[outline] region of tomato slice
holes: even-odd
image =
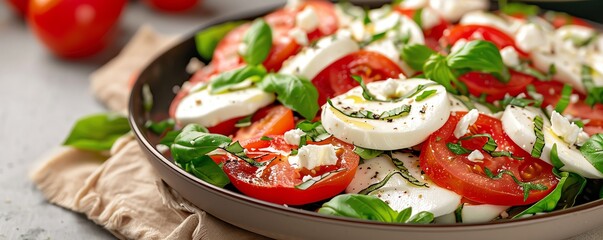
[[[439,40],[443,37],[445,30],[449,28],[451,24],[443,18],[439,16],[439,23],[433,27],[429,29],[423,31],[425,39],[425,45],[437,51],[439,51],[441,48]],[[408,17],[412,20],[415,16],[417,9],[410,9],[406,8],[396,7],[395,10]]]
[[[518,53],[520,57],[524,58],[528,58],[530,55],[522,51],[516,46],[514,39],[509,36],[505,33],[493,27],[488,26],[476,25],[459,25],[452,27],[449,31],[445,32],[443,39],[442,37],[445,46],[448,45],[453,46],[459,39],[466,39],[467,41],[481,39],[492,42],[494,44],[500,49],[510,46],[514,47]]]
[[[549,11],[544,14],[544,18],[552,24],[555,28],[559,28],[568,25],[575,25],[593,28],[593,26],[584,20],[580,18],[572,16],[566,13],[561,12]]]
[[[571,102],[565,110],[564,113],[582,119],[586,119],[584,130],[590,134],[603,133],[603,104],[596,104],[592,107],[584,102],[585,96],[573,90],[573,94],[578,94],[580,97],[577,102]],[[563,86],[563,83],[556,81],[534,81],[533,84],[537,92],[543,95],[543,106],[549,106],[547,105],[555,106],[559,100]]]
[[[480,96],[482,94],[487,94],[486,99],[489,102],[503,99],[506,93],[514,96],[525,91],[526,86],[535,80],[535,78],[531,76],[514,71],[510,71],[511,77],[509,83],[504,83],[498,80],[497,78],[490,74],[477,72],[470,72],[460,76],[458,79],[466,84],[470,93],[476,96]]]
[[[270,25],[273,35],[273,44],[267,58],[263,64],[268,71],[277,71],[281,68],[284,61],[301,50],[301,46],[288,34],[295,26],[296,14],[306,7],[312,7],[319,19],[320,23],[317,30],[308,34],[309,41],[312,41],[324,36],[332,34],[338,29],[338,23],[333,4],[325,1],[308,1],[301,4],[299,8],[295,9],[283,8],[264,16],[265,21]],[[218,44],[214,52],[212,63],[215,65],[218,72],[230,70],[240,66],[244,64],[243,60],[238,53],[238,47],[250,25],[246,24],[236,28],[226,35]]]
[[[486,133],[491,135],[498,145],[497,151],[510,151],[514,156],[523,157],[523,160],[517,160],[510,157],[494,157],[480,149],[488,139],[484,137],[478,137],[468,140],[460,141],[461,146],[471,150],[478,149],[485,155],[483,161],[470,161],[467,154],[458,155],[448,150],[447,143],[455,143],[459,141],[453,134],[458,122],[467,113],[457,112],[452,115],[444,126],[429,137],[423,147],[420,158],[420,165],[425,174],[438,185],[453,191],[472,201],[489,204],[502,205],[525,205],[536,202],[544,197],[555,188],[558,181],[552,172],[552,166],[538,159],[532,157],[513,142],[504,132],[500,120],[480,114],[475,124],[470,127],[470,135],[481,133]],[[524,190],[506,173],[499,179],[492,179],[485,174],[486,168],[496,175],[499,171],[506,170],[511,172],[519,181],[545,185],[546,190],[530,190],[528,197],[524,201]]]
[[[288,156],[283,153],[288,153],[297,146],[287,144],[281,136],[271,136],[272,140],[267,141],[259,139],[245,140],[242,144],[246,149],[249,157],[255,157],[260,162],[269,162],[265,167],[255,167],[231,155],[227,156],[223,166],[224,171],[229,177],[232,184],[241,192],[251,197],[279,204],[301,205],[319,201],[332,197],[342,192],[351,181],[355,174],[360,158],[353,151],[353,146],[332,137],[323,141],[315,143],[308,143],[319,145],[331,144],[339,148],[337,154],[338,160],[336,165],[319,166],[313,169],[296,169],[289,164]],[[303,176],[320,176],[331,171],[329,176],[321,180],[304,190],[295,187],[303,182]]]
[[[272,107],[266,107],[259,110],[252,118],[252,125],[240,129],[236,132],[234,140],[241,140],[257,138],[270,135],[281,135],[295,127],[294,115],[291,109],[281,105],[277,105]]]
[[[319,93],[319,97],[318,101],[320,105],[325,104],[327,99],[341,94],[359,85],[357,82],[352,79],[351,75],[358,75],[362,77],[365,82],[369,82],[379,80],[384,80],[390,78],[398,78],[399,74],[403,73],[399,66],[388,58],[377,52],[367,51],[362,50],[347,55],[336,61],[321,71],[311,82],[317,87]]]

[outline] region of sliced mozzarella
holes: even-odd
[[[554,133],[551,128],[551,124],[546,117],[544,117],[540,111],[533,108],[524,108],[509,106],[504,112],[502,119],[503,130],[516,144],[527,152],[530,153],[536,140],[536,135],[534,132],[534,125],[533,120],[539,113],[543,118],[543,132],[545,144],[540,158],[551,165],[550,155],[553,145],[557,146],[558,157],[565,166],[560,169],[562,170],[576,173],[588,178],[594,178],[598,179],[603,178],[603,174],[596,169],[580,152],[574,145],[570,145]]]
[[[400,59],[400,55],[399,48],[395,46],[394,40],[390,39],[383,39],[372,43],[368,45],[364,48],[365,50],[372,51],[380,53],[389,59],[398,64],[403,71],[405,73],[409,75],[414,74],[415,70],[410,67],[410,66]]]
[[[440,18],[437,12],[430,8],[424,8],[421,13],[421,17],[422,29],[427,30],[431,29],[436,26],[440,23]]]
[[[554,65],[556,70],[556,74],[552,78],[558,81],[569,84],[571,86],[576,90],[585,93],[585,89],[583,86],[581,76],[581,65],[578,63],[576,63],[574,58],[562,57],[557,56],[552,54],[540,52],[532,52],[532,59],[535,67],[539,70],[543,72],[548,72],[551,66]]]
[[[397,102],[389,102],[367,101],[362,96],[363,88],[357,87],[331,100],[336,109],[328,104],[323,105],[322,122],[326,130],[337,138],[349,143],[362,147],[371,149],[390,150],[412,147],[422,142],[432,133],[441,127],[448,120],[450,105],[446,90],[442,85],[430,85],[425,90],[437,90],[434,94],[422,101],[416,101],[415,97],[407,98]],[[370,119],[349,117],[338,111],[337,109],[348,112],[366,110],[379,114],[402,106],[403,105],[410,105],[411,109],[408,115],[387,120],[381,119]],[[433,81],[422,79],[411,79],[409,80],[400,80],[396,92],[398,96],[413,91],[420,85],[434,84]],[[386,81],[367,83],[369,90],[380,99],[386,99],[381,90]]]
[[[449,22],[457,22],[464,15],[469,12],[480,10],[487,10],[489,7],[489,1],[485,0],[429,0],[429,6],[437,12]]]
[[[405,1],[401,1],[399,5],[401,8],[412,9],[418,9],[426,7],[428,4],[428,0],[403,0]]]
[[[191,123],[196,123],[208,127],[212,127],[224,121],[237,117],[247,116],[253,113],[259,109],[272,103],[275,99],[275,95],[271,93],[267,93],[257,88],[248,88],[219,94],[210,94],[208,89],[204,89],[199,91],[193,92],[184,98],[178,106],[175,115],[176,119],[180,124],[185,125]]]
[[[511,46],[508,46],[500,50],[500,53],[503,60],[503,62],[506,66],[511,67],[518,66],[520,63],[520,61],[518,53],[515,49],[515,48]]]
[[[548,31],[542,27],[534,23],[529,23],[520,26],[514,36],[517,47],[521,50],[525,52],[531,52],[537,50],[546,52],[550,52],[551,46],[550,36],[552,33],[552,31]]]
[[[308,47],[298,54],[289,59],[284,64],[279,73],[301,75],[311,80],[312,79],[325,68],[337,60],[351,53],[359,50],[358,44],[349,37],[344,34],[340,34],[323,38],[318,41],[315,46]]]
[[[465,203],[461,211],[461,217],[463,223],[478,223],[489,222],[497,217],[503,212],[509,208],[509,206],[505,206],[486,204],[480,204],[476,205]]]
[[[463,15],[463,16],[460,22],[463,25],[476,25],[489,26],[497,29],[511,36],[512,36],[519,27],[520,26],[520,22],[515,21],[510,18],[505,18],[502,16],[496,15],[492,13],[488,12],[480,11],[474,11]]]
[[[423,211],[428,211],[434,214],[435,218],[455,211],[460,202],[461,196],[449,190],[439,187],[429,180],[423,178],[419,164],[419,157],[415,156],[410,153],[403,153],[395,152],[393,157],[403,162],[405,168],[409,169],[409,174],[422,183],[427,183],[428,188],[414,185],[399,175],[394,175],[383,187],[371,193],[388,203],[393,209],[399,211],[408,207],[412,207],[413,214]],[[345,190],[349,193],[357,193],[370,185],[381,181],[390,173],[398,170],[389,157],[383,155],[373,159],[367,160],[360,164],[352,181]]]
[[[319,23],[319,19],[317,14],[312,7],[308,6],[303,10],[296,15],[296,26],[300,28],[306,32],[311,32],[318,28]]]

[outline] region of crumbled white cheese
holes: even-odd
[[[327,144],[325,145],[306,145],[298,149],[297,155],[293,156],[289,156],[288,161],[293,167],[300,168],[312,169],[318,166],[332,165],[336,164],[338,159],[336,153],[335,147],[331,144]]]
[[[440,18],[437,12],[436,12],[430,8],[424,8],[421,13],[421,17],[422,29],[424,30],[428,30],[436,26],[440,23]]]
[[[284,141],[291,145],[299,145],[301,137],[306,134],[300,129],[296,128],[288,131],[284,133]]]
[[[315,30],[318,26],[319,24],[319,20],[318,16],[312,7],[306,7],[305,9],[300,12],[296,15],[296,26],[300,28],[306,32],[311,32]]]
[[[305,32],[300,28],[296,28],[298,27],[291,29],[288,33],[290,37],[292,37],[295,42],[302,46],[307,46],[309,43],[308,36],[307,38],[307,33]]]
[[[515,40],[517,47],[521,50],[525,52],[530,52],[539,48],[544,48],[548,41],[547,38],[542,28],[535,24],[530,23],[522,26],[518,29],[515,35]]]
[[[361,41],[364,40],[365,32],[366,34],[364,23],[358,20],[353,22],[350,25],[350,29],[353,39],[357,41]]]
[[[301,0],[287,0],[287,2],[285,6],[286,9],[296,9],[300,7],[302,2],[304,2]]]
[[[582,146],[585,142],[589,140],[590,137],[589,134],[583,131],[581,131],[578,135],[577,139],[575,144],[579,146]]]
[[[468,156],[468,160],[474,162],[480,162],[484,159],[484,155],[478,150],[473,150]]]
[[[500,52],[503,62],[506,66],[511,67],[518,66],[520,63],[519,57],[517,52],[513,46],[508,46],[500,50]]]
[[[245,55],[245,54],[248,50],[248,45],[246,43],[242,42],[238,44],[238,46],[237,51],[238,49],[238,54],[241,56]]]
[[[577,103],[579,101],[579,97],[581,97],[577,94],[571,94],[570,97],[570,103]]]
[[[470,111],[464,116],[460,119],[454,131],[454,135],[456,138],[460,138],[465,135],[468,131],[468,128],[476,122],[479,115],[479,114],[478,110],[474,109]]]
[[[399,84],[398,80],[397,80],[390,78],[385,81],[385,82],[382,86],[382,90],[381,88],[382,94],[386,97],[395,97],[397,93],[397,89],[399,85]]]
[[[551,115],[551,129],[554,133],[565,141],[569,144],[574,144],[577,140],[580,133],[582,129],[554,110]]]

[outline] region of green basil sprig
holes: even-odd
[[[414,69],[419,71],[423,71],[426,77],[435,81],[446,87],[447,91],[457,94],[466,94],[467,90],[466,86],[458,80],[458,76],[463,73],[469,71],[477,71],[492,74],[500,81],[506,84],[510,79],[510,74],[503,62],[500,53],[495,45],[487,41],[481,40],[475,40],[467,43],[459,50],[447,56],[444,56],[435,52],[424,45],[407,45],[402,48],[401,57],[407,63]]]
[[[90,115],[77,120],[70,133],[62,145],[71,146],[80,149],[98,151],[109,150],[117,139],[130,131],[130,126],[126,117],[115,114],[97,114],[93,115]]]
[[[210,93],[213,94],[217,94],[225,92],[229,90],[232,86],[240,83],[246,80],[250,80],[253,82],[257,82],[261,80],[266,74],[266,69],[261,65],[246,65],[246,66],[232,70],[221,73],[217,77],[213,78],[210,84],[211,88]]]
[[[561,178],[554,190],[542,199],[523,211],[512,217],[517,218],[527,214],[533,214],[568,208],[573,206],[576,202],[576,198],[583,190],[586,184],[586,179],[578,174],[567,172],[560,172]]]
[[[277,96],[277,100],[287,107],[297,112],[305,118],[310,119],[314,118],[319,109],[318,102],[318,92],[315,86],[308,80],[300,76],[285,74],[277,74],[273,73],[265,76],[263,80],[257,83],[258,87],[267,92],[276,93]]]
[[[251,26],[247,31],[243,38],[243,42],[246,46],[246,51],[242,53],[242,57],[247,64],[251,65],[258,65],[262,63],[267,57],[269,53],[272,46],[272,31],[270,27],[264,20],[260,18],[254,21]]]
[[[361,159],[365,160],[369,160],[374,158],[384,153],[384,151],[380,150],[369,149],[356,146],[354,146],[353,152],[360,156]]]
[[[603,134],[595,134],[588,139],[582,146],[580,149],[580,151],[584,156],[598,171],[603,173]]]
[[[582,82],[587,92],[587,98],[585,99],[585,103],[590,104],[588,105],[592,106],[597,103],[603,103],[603,87],[597,86],[594,83],[592,74],[593,70],[590,66],[584,65],[583,65],[581,70],[581,74]]]
[[[210,60],[217,45],[222,38],[232,30],[245,22],[246,21],[235,21],[233,22],[228,22],[213,26],[205,29],[197,33],[195,36],[196,49],[201,57],[206,60]]]
[[[394,210],[387,204],[377,197],[369,195],[351,194],[345,194],[343,195],[339,195],[324,204],[318,211],[318,213],[329,215],[348,217],[359,219],[370,220],[391,223],[407,223],[424,224],[433,222],[434,217],[433,213],[423,211],[416,214],[411,218],[412,210],[410,207],[398,212]]]
[[[322,125],[321,121],[313,122],[306,120],[299,122],[295,127],[301,130],[305,133],[305,135],[306,141],[311,140],[315,142],[317,142],[325,140],[330,137],[331,137],[331,134],[327,132],[323,125]]]
[[[213,151],[219,148],[225,148],[233,141],[230,138],[222,135],[208,133],[208,130],[203,126],[196,124],[189,124],[183,128],[180,134],[175,138],[174,142],[171,146],[171,152],[176,162],[183,163],[187,163],[195,159],[200,158],[212,151]]]
[[[507,3],[501,6],[500,7],[500,11],[508,15],[519,15],[517,14],[523,15],[527,17],[532,16],[536,16],[540,12],[540,8],[538,6],[520,3]],[[505,1],[499,1],[499,3],[503,2],[507,2]]]
[[[500,170],[495,176],[494,174],[491,170],[485,167],[484,168],[484,173],[491,179],[496,180],[500,179],[505,175],[506,175],[510,176],[517,185],[521,187],[524,193],[524,202],[529,196],[529,192],[532,191],[540,191],[549,189],[544,185],[542,184],[535,184],[528,182],[523,182],[518,179],[511,171],[507,170]]]
[[[220,166],[215,163],[209,156],[204,155],[185,163],[176,162],[177,165],[186,171],[192,174],[202,180],[219,187],[223,187],[230,183],[228,176],[225,173]]]

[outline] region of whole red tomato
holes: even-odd
[[[12,7],[15,11],[16,12],[23,16],[25,16],[27,11],[29,0],[6,0],[6,1],[10,7],[11,5]]]
[[[28,12],[28,20],[32,30],[46,46],[54,53],[59,56],[67,58],[73,58],[89,56],[100,51],[108,45],[112,38],[112,30],[118,20],[121,13],[126,3],[126,0],[31,0]]]
[[[159,10],[161,11],[172,12],[176,12],[185,11],[191,9],[198,4],[199,0],[145,0],[146,3],[154,8]]]

